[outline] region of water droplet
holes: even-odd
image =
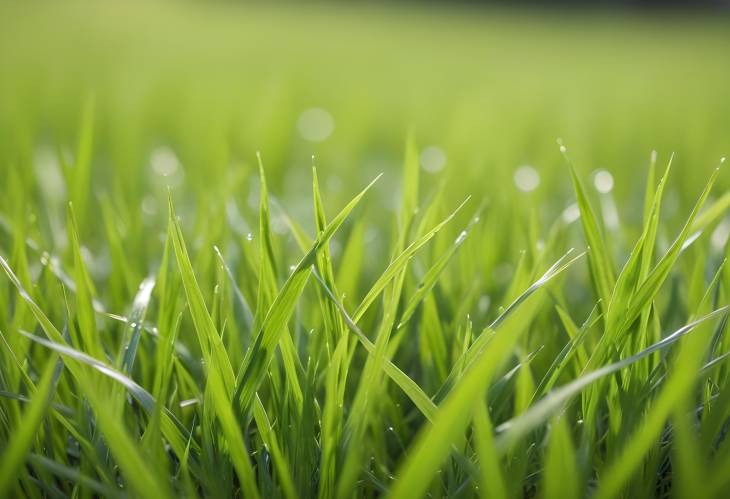
[[[442,149],[436,146],[429,146],[421,151],[420,158],[421,167],[429,173],[435,173],[443,169],[447,161],[446,155]]]
[[[562,213],[561,217],[566,224],[569,224],[574,222],[580,218],[580,210],[577,204],[573,203],[566,208]]]
[[[456,239],[454,244],[458,245],[462,243],[466,238],[468,234],[467,235],[467,231],[462,231]]]
[[[180,164],[178,159],[174,152],[169,147],[159,147],[152,151],[150,161],[151,166],[154,172],[159,175],[165,177],[174,175],[178,171]]]
[[[253,234],[251,233],[247,233],[246,238],[248,242],[249,240],[249,242],[253,240]]]
[[[513,178],[515,184],[518,189],[524,192],[530,192],[536,189],[540,183],[540,175],[534,167],[527,165],[523,165],[516,169]]]
[[[274,233],[281,235],[287,234],[288,230],[288,224],[284,216],[275,216],[271,218],[271,227]]]
[[[310,108],[301,113],[297,123],[297,127],[300,134],[304,139],[313,142],[320,142],[326,140],[333,132],[335,127],[335,123],[331,114],[327,111],[321,108]]]
[[[53,200],[63,200],[66,194],[66,185],[59,161],[59,156],[53,148],[46,146],[41,146],[34,151],[33,162],[33,166],[36,173],[35,177],[44,195]],[[68,157],[64,153],[63,157]]]
[[[718,251],[722,251],[726,244],[730,235],[730,222],[726,219],[719,224],[712,233],[711,238],[711,243],[714,249]]]
[[[330,248],[330,252],[332,257],[337,258],[342,252],[342,246],[340,242],[336,240],[332,239],[329,244]]]
[[[156,215],[158,211],[156,201],[154,197],[150,196],[145,196],[141,203],[141,209],[144,214],[151,216]]]
[[[613,177],[609,171],[603,170],[598,170],[594,176],[594,185],[597,191],[603,194],[607,194],[611,192],[614,186],[614,181]]]
[[[487,312],[491,304],[491,299],[489,295],[482,295],[479,300],[478,305],[479,310],[483,313]]]

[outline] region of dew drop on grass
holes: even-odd
[[[160,146],[153,150],[150,155],[150,166],[155,176],[153,177],[158,185],[164,185],[170,188],[174,188],[179,186],[183,183],[184,177],[184,173],[180,161],[174,151],[168,147],[164,146]]]
[[[436,146],[430,146],[423,149],[420,155],[420,163],[422,168],[429,173],[435,173],[441,170],[445,167],[447,160],[446,155],[442,149]]]
[[[724,249],[730,235],[730,222],[726,219],[719,224],[712,233],[711,238],[711,243],[714,249],[718,251],[722,251]]]
[[[336,258],[341,254],[342,250],[342,246],[340,242],[336,240],[332,239],[329,243],[330,251],[332,258]]]
[[[467,231],[463,230],[456,239],[454,243],[454,244],[458,245],[462,243],[466,239],[467,235]]]
[[[574,222],[580,218],[580,209],[576,203],[573,203],[563,210],[561,217],[566,224],[569,224]]]
[[[594,185],[597,191],[603,194],[609,194],[613,189],[614,185],[614,181],[613,177],[609,171],[603,170],[598,170],[594,175]]]
[[[518,189],[524,192],[530,192],[536,189],[540,183],[540,175],[534,167],[527,165],[523,165],[516,169],[513,176],[514,183]]]
[[[165,177],[172,176],[177,173],[180,165],[178,158],[170,148],[162,146],[157,148],[152,151],[150,159],[150,164],[155,174]]]
[[[297,128],[301,136],[306,140],[312,142],[320,142],[326,140],[333,132],[335,127],[335,123],[331,114],[327,111],[321,108],[311,108],[302,112],[298,119]]]
[[[280,235],[285,235],[288,231],[288,225],[286,219],[282,216],[275,216],[271,218],[271,227],[274,233]]]
[[[52,148],[45,146],[41,146],[34,151],[33,161],[33,165],[38,183],[41,190],[49,199],[56,201],[64,199],[66,195],[66,184],[58,158],[58,154],[54,152]]]
[[[379,234],[378,230],[374,227],[368,227],[365,232],[364,237],[364,243],[366,244],[370,244],[375,243],[378,238]]]
[[[91,252],[86,246],[82,245],[80,248],[80,252],[83,260],[87,265],[91,265],[93,263],[94,259],[94,258]]]
[[[157,204],[155,198],[152,196],[145,196],[141,203],[141,207],[142,211],[145,215],[152,216],[156,215],[158,211],[157,208]]]
[[[489,295],[482,295],[479,300],[478,303],[478,307],[480,311],[480,312],[485,313],[488,311],[491,304],[491,299]]]
[[[246,240],[250,242],[251,241],[253,241],[253,234],[249,232],[246,236]]]
[[[256,179],[251,184],[248,195],[247,199],[247,203],[249,207],[253,208],[257,208],[259,204],[260,187]]]

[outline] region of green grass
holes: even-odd
[[[730,79],[728,18],[700,16],[367,7],[245,7],[228,4],[7,4],[0,5],[0,425],[0,497],[425,497],[723,497],[730,484],[730,340],[726,330],[730,298],[728,177],[720,158],[730,151]]]

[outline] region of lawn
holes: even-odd
[[[730,16],[713,12],[478,8],[427,3],[275,6],[162,2],[8,2],[0,4],[0,427],[0,497],[394,497],[580,498],[659,497],[721,498],[730,486],[730,340],[728,336],[730,181],[723,157],[730,154]]]

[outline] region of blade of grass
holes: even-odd
[[[127,373],[131,372],[134,362],[146,313],[155,283],[154,277],[147,277],[142,282],[139,287],[132,306],[124,336],[127,340],[124,343],[121,359],[121,370]]]
[[[566,419],[562,417],[558,417],[553,420],[542,474],[545,485],[544,490],[545,497],[559,497],[565,499],[578,499],[582,497],[575,452],[567,424]]]
[[[38,454],[32,453],[28,456],[29,464],[46,470],[59,477],[81,486],[99,494],[104,497],[121,499],[126,496],[120,491],[112,488],[92,478],[81,473],[77,468],[73,468]]]
[[[365,194],[380,177],[380,175],[346,205],[319,236],[313,245],[292,272],[277,295],[265,317],[255,341],[242,362],[237,379],[236,391],[234,399],[238,402],[240,410],[245,413],[249,410],[254,395],[263,379],[276,347],[294,310],[298,299],[307,283],[312,264],[316,263],[316,256],[323,247],[340,227],[349,214],[360,201]]]
[[[446,218],[417,240],[412,243],[390,263],[386,269],[372,286],[355,311],[352,315],[354,321],[357,323],[362,317],[378,296],[403,268],[418,250],[421,248],[439,232],[444,226],[450,222],[453,218],[470,199],[467,198]]]
[[[545,422],[553,414],[560,409],[574,396],[596,381],[622,369],[674,343],[700,325],[712,319],[719,317],[727,312],[728,307],[722,307],[684,326],[641,352],[586,374],[563,386],[554,390],[536,403],[527,411],[515,419],[501,424],[498,428],[497,447],[503,452],[521,438]]]
[[[45,369],[37,386],[37,390],[32,400],[27,406],[19,426],[15,429],[3,451],[0,457],[0,497],[9,496],[14,487],[15,483],[21,474],[21,470],[32,447],[40,426],[53,397],[56,385],[54,374],[56,370],[56,357],[52,356],[47,360]]]
[[[213,321],[206,307],[202,292],[197,282],[183,237],[182,230],[175,215],[171,194],[168,198],[169,212],[169,223],[171,228],[173,248],[188,304],[190,313],[206,365],[221,372],[221,377],[229,393],[233,392],[235,381],[233,370],[224,345]]]
[[[614,275],[614,268],[607,249],[594,212],[584,186],[567,154],[565,146],[559,140],[560,150],[568,164],[576,196],[582,226],[589,249],[589,264],[591,271],[591,277],[598,297],[601,301],[603,314],[606,314],[615,280]]]

